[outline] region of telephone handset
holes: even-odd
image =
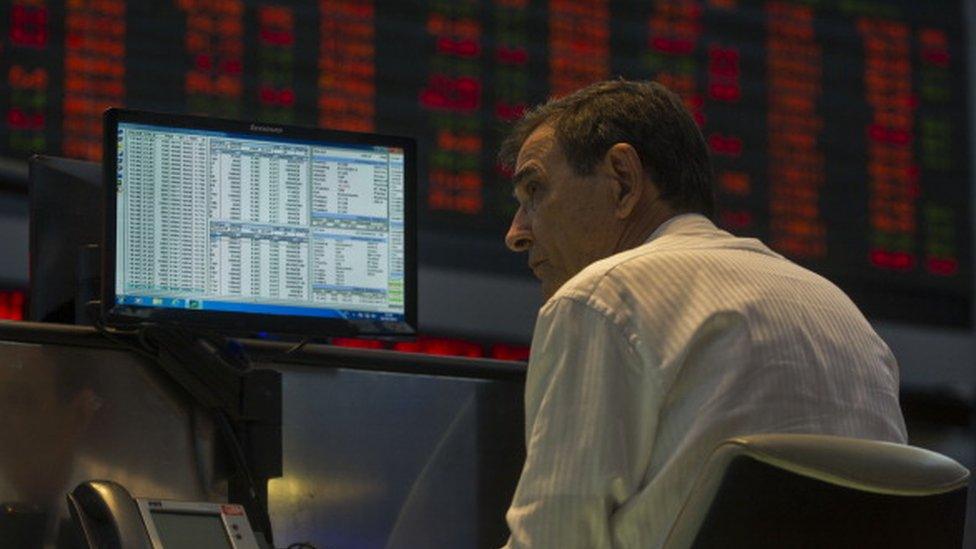
[[[123,486],[111,481],[98,480],[82,483],[67,495],[69,510],[86,549],[168,549],[181,548],[220,549],[262,549],[247,519],[244,509],[240,505],[203,502],[189,502],[143,498],[134,499]]]
[[[111,481],[89,481],[81,484],[66,496],[71,516],[86,547],[90,549],[152,549],[147,533],[136,503],[126,489],[119,484]]]

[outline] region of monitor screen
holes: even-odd
[[[177,320],[237,331],[279,331],[315,335],[412,333],[416,327],[412,210],[414,190],[413,143],[404,138],[114,110],[106,113],[105,159],[106,179],[114,181],[108,191],[107,255],[105,303],[112,303],[111,315]]]

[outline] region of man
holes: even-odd
[[[510,547],[655,547],[660,546],[710,452],[725,438],[764,432],[818,433],[904,442],[907,436],[898,403],[898,373],[895,359],[852,302],[830,282],[784,259],[755,239],[736,238],[712,225],[712,175],[705,141],[678,97],[659,84],[622,81],[602,82],[536,108],[518,122],[502,148],[501,159],[514,167],[514,193],[520,205],[505,240],[513,251],[524,252],[548,299],[540,311],[534,333],[525,394],[527,459],[507,518],[511,529]]]

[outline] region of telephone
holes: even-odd
[[[240,505],[199,502],[189,502],[143,498],[134,499],[124,487],[112,481],[96,480],[80,484],[66,496],[70,513],[84,547],[91,549],[261,549],[258,540],[251,528],[244,510]]]

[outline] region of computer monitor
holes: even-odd
[[[263,332],[320,336],[347,334],[402,335],[416,332],[416,146],[409,138],[116,109],[109,109],[104,118],[105,221],[102,304],[106,321],[168,321],[235,334]]]
[[[99,290],[99,263],[96,246],[102,240],[102,168],[98,163],[43,155],[35,155],[29,159],[29,265],[30,287],[28,303],[28,318],[33,321],[71,323],[87,323],[84,307],[87,301],[97,299]]]

